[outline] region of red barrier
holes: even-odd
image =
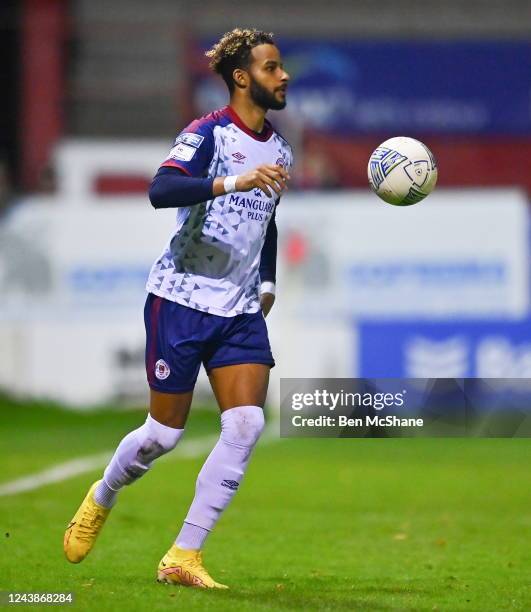
[[[61,134],[63,122],[62,98],[64,85],[63,80],[63,68],[64,56],[62,47],[65,36],[65,20],[67,3],[62,0],[24,0],[22,12],[21,57],[22,81],[20,136],[21,150],[21,174],[22,184],[25,189],[38,189],[53,146]]]
[[[438,162],[439,170],[439,185],[450,186],[520,186],[531,192],[531,138],[485,137],[458,137],[424,136],[420,138],[433,152]],[[329,135],[315,133],[306,135],[304,158],[317,158],[326,159],[328,168],[334,176],[334,182],[346,187],[367,187],[367,165],[370,154],[383,141],[392,135],[363,137],[354,139],[338,139]]]

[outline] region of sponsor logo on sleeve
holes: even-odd
[[[187,144],[179,143],[170,150],[169,158],[179,160],[186,161],[190,161],[194,156],[198,148]]]
[[[192,133],[181,133],[176,139],[174,145],[178,145],[180,143],[196,148],[200,146],[204,139],[204,137],[198,134]]]

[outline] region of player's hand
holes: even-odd
[[[247,173],[238,176],[235,187],[237,191],[245,192],[257,188],[261,189],[270,198],[273,192],[280,196],[287,188],[287,182],[290,178],[288,172],[282,167],[278,165],[264,164]]]
[[[275,301],[275,295],[271,293],[265,292],[260,295],[260,302],[261,308],[263,312],[264,317],[266,317],[270,311]]]

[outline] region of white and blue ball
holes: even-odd
[[[377,147],[370,157],[368,167],[368,176],[370,185],[373,190],[381,199],[390,204],[400,206],[407,206],[418,203],[426,197],[435,187],[438,175],[436,160],[426,145],[419,141],[408,137],[394,137],[387,140]]]

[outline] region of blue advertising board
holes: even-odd
[[[367,321],[355,324],[358,331],[358,355],[359,371],[357,375],[363,377],[446,378],[531,378],[531,318],[519,321],[502,320],[494,321],[455,320],[451,321]]]
[[[340,133],[354,133],[388,132],[396,133],[531,134],[530,90],[531,82],[531,43],[524,41],[344,41],[292,40],[283,38],[279,42],[286,66],[291,76],[288,111],[309,127]],[[196,81],[196,98],[202,110],[211,110],[226,94],[222,83],[212,75],[202,74]],[[207,49],[210,42],[203,45]]]

